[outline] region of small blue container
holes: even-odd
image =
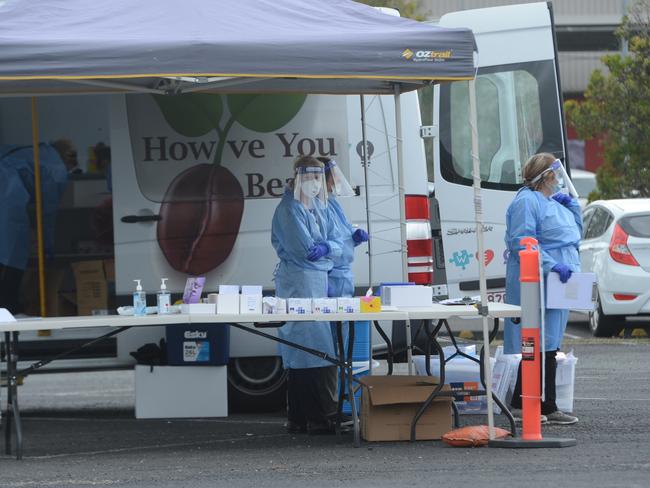
[[[179,366],[184,365],[226,365],[229,360],[229,352],[230,326],[222,324],[194,324],[190,325],[166,325],[167,356],[169,365]]]
[[[369,374],[370,336],[370,322],[366,321],[359,321],[355,323],[355,332],[352,356],[353,362],[353,372],[355,378]],[[348,400],[344,400],[342,411],[346,414],[351,414],[351,406]],[[360,405],[360,401],[361,389],[359,388],[355,394],[355,399],[358,412]]]

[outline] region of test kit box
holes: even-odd
[[[359,297],[342,297],[337,299],[337,311],[340,313],[360,313],[360,301]]]
[[[328,314],[337,312],[337,300],[334,298],[314,298],[312,302],[313,308],[313,313],[319,313]]]
[[[262,302],[262,314],[287,314],[287,303],[285,299],[277,297],[263,297]]]
[[[239,295],[240,301],[240,314],[262,314],[262,295],[243,295]]]
[[[400,285],[398,286],[386,286],[382,287],[382,302],[384,305],[402,308],[408,308],[427,307],[432,305],[433,301],[433,291],[432,287],[420,285]]]
[[[423,403],[429,396],[437,385],[433,377],[425,376],[365,376],[359,378],[362,388],[361,417],[361,434],[366,441],[393,441],[410,440],[410,426],[413,418]],[[437,397],[419,420],[416,429],[416,440],[440,439],[442,435],[452,430],[452,418],[451,397]],[[441,391],[450,391],[445,385]]]
[[[312,314],[312,298],[287,298],[287,306],[289,314]]]
[[[166,418],[226,417],[228,413],[227,393],[228,389],[227,374],[227,366],[159,366],[135,365],[135,415],[137,419]]]

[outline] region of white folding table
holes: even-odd
[[[360,445],[359,421],[353,391],[352,349],[354,340],[354,321],[385,321],[408,320],[408,313],[399,311],[361,313],[309,314],[304,315],[290,314],[186,314],[150,315],[141,317],[127,316],[90,316],[22,319],[15,322],[0,322],[0,333],[5,332],[7,392],[7,409],[3,421],[5,432],[5,446],[7,454],[11,452],[11,424],[12,420],[16,433],[16,459],[22,459],[23,443],[22,427],[18,399],[18,379],[25,376],[51,362],[66,356],[78,350],[120,333],[133,327],[173,325],[183,326],[194,323],[207,324],[228,324],[232,327],[290,346],[321,358],[339,367],[341,384],[346,388],[340,388],[338,412],[337,432],[340,432],[342,400],[346,395],[351,405],[355,448]],[[24,331],[84,328],[96,328],[99,327],[111,327],[115,329],[83,345],[62,353],[55,357],[39,361],[20,371],[17,370],[19,332]],[[300,322],[325,321],[337,323],[337,355],[333,357],[322,351],[310,348],[280,338],[259,329],[280,327],[287,321]],[[349,322],[347,352],[344,347],[342,322]]]

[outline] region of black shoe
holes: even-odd
[[[326,422],[320,423],[316,423],[308,422],[307,431],[309,435],[330,435],[335,433],[334,425],[330,422]]]
[[[307,433],[307,426],[306,424],[302,424],[292,421],[289,420],[285,425],[287,433],[292,434]]]

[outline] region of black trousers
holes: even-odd
[[[316,424],[323,424],[336,414],[338,401],[337,391],[338,369],[335,365],[326,367],[295,369],[288,369],[288,420],[299,425]]]
[[[24,272],[23,270],[9,266],[6,266],[0,263],[0,307],[8,309],[13,314],[15,314],[23,312],[23,307],[20,301],[20,287]]]
[[[541,413],[544,415],[552,413],[558,410],[556,403],[556,370],[557,366],[556,355],[556,351],[547,351],[545,354],[545,379],[544,400],[541,404]],[[518,370],[517,379],[511,402],[511,406],[518,409],[522,409],[522,402],[521,398],[522,390],[522,366],[520,361]]]

